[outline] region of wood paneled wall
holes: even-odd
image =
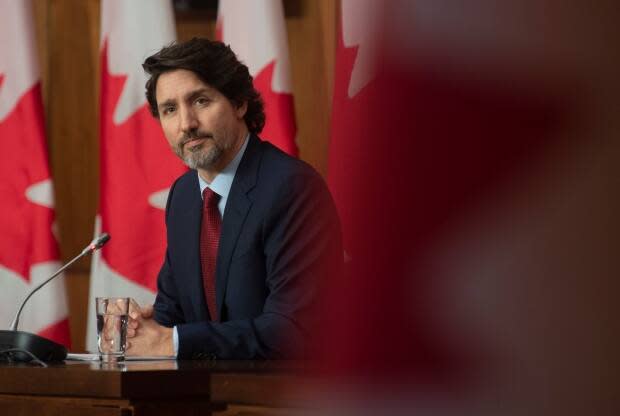
[[[81,250],[92,237],[98,201],[99,137],[98,117],[100,0],[34,0],[34,9],[42,79],[50,160],[55,185],[56,207],[62,257],[66,261]],[[298,133],[297,139],[301,158],[313,165],[322,174],[326,175],[336,27],[336,2],[328,0],[285,0],[285,8],[292,68],[292,75]],[[69,300],[73,350],[83,350],[86,324],[89,279],[89,259],[85,259],[72,268],[66,277]],[[178,39],[183,40],[196,36],[213,37],[216,13],[202,13],[176,15]]]

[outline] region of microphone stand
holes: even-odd
[[[10,359],[17,361],[30,361],[33,357],[42,362],[51,361],[61,361],[65,359],[67,355],[67,349],[62,345],[40,336],[27,332],[17,330],[21,313],[26,303],[31,297],[36,292],[56,277],[71,265],[84,256],[100,248],[109,241],[110,237],[106,232],[96,238],[79,254],[63,266],[51,276],[33,289],[28,294],[21,304],[12,322],[9,330],[0,330],[0,356],[4,351]]]

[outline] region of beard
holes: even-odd
[[[221,157],[225,150],[225,149],[212,135],[197,131],[191,131],[183,137],[179,144],[174,147],[174,151],[184,162],[190,169],[201,169],[210,170]],[[205,141],[185,150],[184,148],[186,143],[195,138],[203,138]],[[212,143],[211,147],[207,150],[204,149],[208,145],[206,141],[211,141]]]

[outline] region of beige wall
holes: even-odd
[[[38,0],[34,2],[50,158],[56,191],[56,209],[61,239],[61,253],[65,261],[80,251],[92,237],[94,218],[98,202],[98,132],[99,0]],[[292,74],[298,132],[297,140],[300,150],[300,157],[314,166],[322,173],[326,173],[334,50],[335,46],[336,2],[325,0],[285,1],[286,17],[292,66]],[[72,268],[66,279],[69,296],[73,350],[82,350],[84,346],[89,278],[89,259],[85,259]],[[177,15],[178,38],[182,40],[197,36],[211,37],[214,32],[215,13]]]

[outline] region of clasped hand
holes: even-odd
[[[129,312],[129,319],[127,329],[127,345],[126,354],[133,356],[170,356],[174,355],[173,339],[173,329],[161,325],[156,322],[153,316],[153,305],[148,305],[142,308],[132,299],[130,303]]]

